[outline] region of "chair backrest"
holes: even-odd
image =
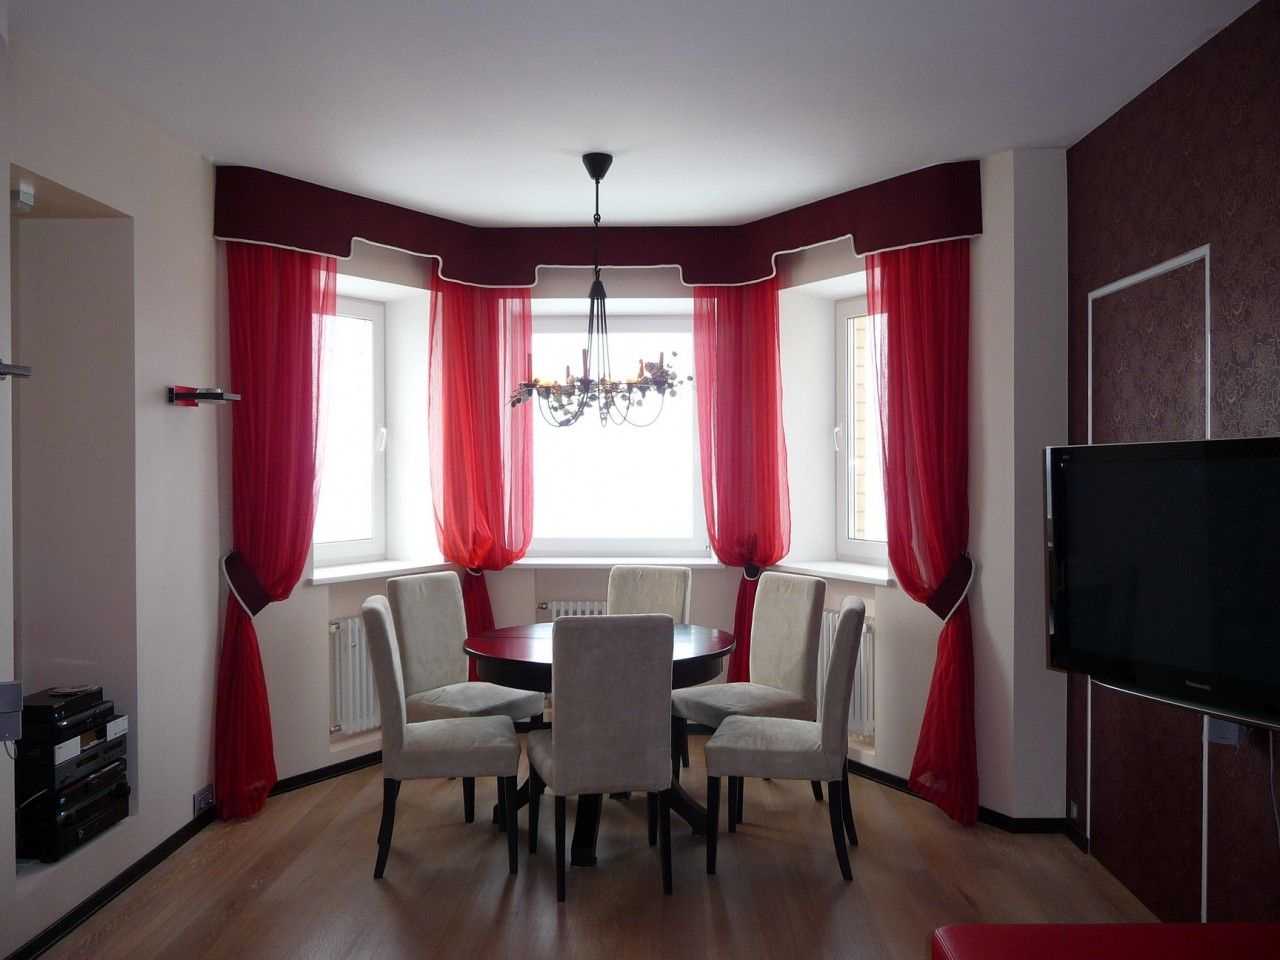
[[[606,609],[610,615],[639,614],[667,614],[677,623],[688,623],[692,574],[689,568],[668,566],[619,565],[612,568],[609,575]]]
[[[653,614],[560,618],[554,623],[552,681],[555,711],[553,728],[553,775],[555,792],[566,795],[664,789],[671,784],[670,731],[674,625],[671,616]]]
[[[459,576],[451,570],[396,578],[388,580],[389,602],[400,647],[404,686],[408,696],[454,683],[467,680],[466,622]]]
[[[406,718],[405,709],[405,691],[401,666],[400,651],[390,606],[386,597],[379,595],[368,598],[362,606],[362,617],[379,699],[382,729],[382,746],[385,762],[394,762],[403,748]]]
[[[825,581],[814,577],[768,572],[760,577],[754,604],[750,644],[750,675],[752,682],[787,690],[803,698],[813,709],[812,718],[817,719],[817,664],[822,612],[825,596]]]
[[[860,599],[851,597],[845,599],[841,607],[825,676],[823,680],[820,717],[823,754],[842,758],[848,754],[848,726],[852,689],[865,619],[865,603]]]

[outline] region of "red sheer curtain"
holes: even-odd
[[[694,291],[694,344],[702,483],[708,531],[714,553],[723,564],[745,567],[735,610],[735,646],[728,669],[729,682],[749,680],[751,622],[759,570],[778,562],[789,550],[791,528],[786,449],[783,429],[777,282],[775,278],[748,285],[727,287],[697,287]]]
[[[937,658],[909,781],[910,787],[963,825],[975,823],[978,807],[972,630],[966,594],[974,568],[968,556],[968,506],[969,240],[955,240],[870,255],[866,258],[869,314],[885,316],[880,372],[889,557],[898,583],[914,600],[925,603],[944,620],[938,642]]]
[[[429,278],[429,425],[433,500],[438,538],[444,558],[464,568],[463,596],[469,634],[493,629],[494,621],[483,570],[500,570],[524,555],[532,538],[532,421],[530,404],[512,408],[509,400],[518,382],[529,378],[532,331],[530,292],[528,288],[482,288],[442,280],[434,269]]]
[[[317,431],[322,317],[335,311],[336,260],[327,257],[234,242],[227,244],[231,389],[242,397],[233,407],[232,467],[234,552],[226,564],[234,587],[227,606],[218,670],[215,730],[215,791],[219,815],[225,819],[258,813],[276,780],[270,712],[258,640],[252,618],[266,603],[287,598],[304,569],[311,543],[317,496]]]

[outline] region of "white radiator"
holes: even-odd
[[[606,605],[605,601],[587,600],[552,600],[546,602],[546,607],[549,611],[553,620],[566,616],[603,616],[606,612]]]
[[[360,617],[348,617],[329,622],[331,703],[330,712],[330,733],[347,735],[378,728],[380,724],[380,711],[363,623]]]
[[[875,729],[874,690],[875,633],[873,619],[867,618],[865,622],[855,671],[848,726],[850,732],[862,738],[873,738]],[[827,610],[823,612],[819,652],[820,677],[825,677],[829,663],[839,612],[834,610]]]

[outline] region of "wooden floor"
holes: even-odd
[[[861,845],[852,852],[854,883],[839,879],[826,810],[813,800],[808,783],[748,781],[744,826],[734,836],[721,832],[718,877],[705,875],[703,843],[678,820],[673,822],[674,897],[662,897],[658,852],[647,845],[644,800],[606,801],[596,868],[570,868],[567,904],[555,903],[551,803],[544,803],[538,855],[528,860],[525,811],[521,811],[521,873],[508,877],[505,840],[484,817],[465,825],[459,781],[406,782],[401,793],[393,848],[383,882],[371,879],[382,788],[377,766],[271,799],[262,815],[250,821],[207,828],[46,955],[52,958],[290,958],[405,957],[518,958],[836,957],[925,959],[931,930],[942,924],[981,921],[1113,921],[1154,919],[1108,872],[1060,836],[1015,835],[983,826],[961,829],[924,802],[856,777],[851,782]],[[693,767],[683,778],[700,799],[705,790],[700,738],[693,738]],[[496,795],[493,780],[477,782],[477,811],[488,812]]]

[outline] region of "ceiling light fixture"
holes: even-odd
[[[536,398],[544,420],[554,427],[566,427],[577,423],[588,410],[596,409],[601,425],[629,423],[636,426],[650,426],[661,414],[667,395],[675,396],[679,377],[661,352],[657,362],[646,362],[642,357],[634,379],[612,379],[608,338],[606,290],[601,279],[599,237],[600,222],[599,201],[600,183],[611,167],[613,156],[606,153],[586,153],[581,160],[595,184],[595,211],[593,221],[593,279],[590,287],[587,321],[587,343],[582,352],[582,374],[576,378],[566,365],[564,381],[536,378],[519,384],[510,399],[513,407]]]

